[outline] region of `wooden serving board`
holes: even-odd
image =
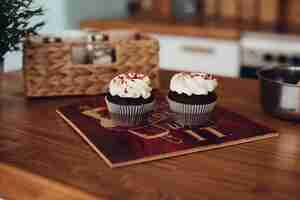
[[[107,110],[103,95],[91,100],[59,108],[57,112],[92,148],[111,168],[124,166],[182,155],[202,151],[209,150],[264,139],[279,136],[275,131],[267,127],[221,107],[217,107],[213,115],[213,125],[206,127],[185,127],[178,123],[174,117],[174,113],[169,110],[167,103],[163,97],[158,97],[156,106],[154,111],[147,119],[147,123],[143,125],[130,127],[126,127],[118,125],[111,118]]]

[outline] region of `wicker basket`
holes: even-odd
[[[26,96],[31,97],[57,96],[78,95],[95,95],[101,93],[106,92],[109,81],[115,76],[121,73],[130,72],[137,72],[146,74],[152,79],[154,87],[159,87],[159,44],[157,40],[146,35],[140,34],[139,37],[129,37],[118,39],[109,38],[109,40],[105,41],[105,45],[112,47],[115,51],[116,61],[112,64],[105,65],[97,64],[74,64],[72,60],[72,48],[77,45],[86,45],[86,43],[60,42],[43,43],[34,41],[29,38],[24,42],[24,64],[25,92]]]

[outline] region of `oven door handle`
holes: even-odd
[[[196,45],[182,45],[181,44],[180,49],[183,51],[187,53],[198,53],[203,54],[212,55],[216,53],[215,48],[211,47]]]

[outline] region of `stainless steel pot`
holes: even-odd
[[[260,82],[261,100],[262,106],[265,111],[275,116],[283,119],[300,121],[300,84],[296,85],[300,82],[300,67],[284,66],[280,67],[276,67],[265,69],[260,70],[257,74],[259,78]]]

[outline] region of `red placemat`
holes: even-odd
[[[174,119],[174,114],[169,109],[167,103],[164,98],[158,95],[157,102],[154,112],[150,114],[147,119],[148,123],[138,126],[128,127],[120,126],[111,119],[106,107],[103,95],[91,100],[59,108],[57,112],[92,148],[111,168],[118,167],[155,160],[177,156],[191,153],[219,148],[263,139],[278,136],[275,131],[267,127],[221,107],[217,107],[213,115],[213,125],[206,127],[184,127]]]

